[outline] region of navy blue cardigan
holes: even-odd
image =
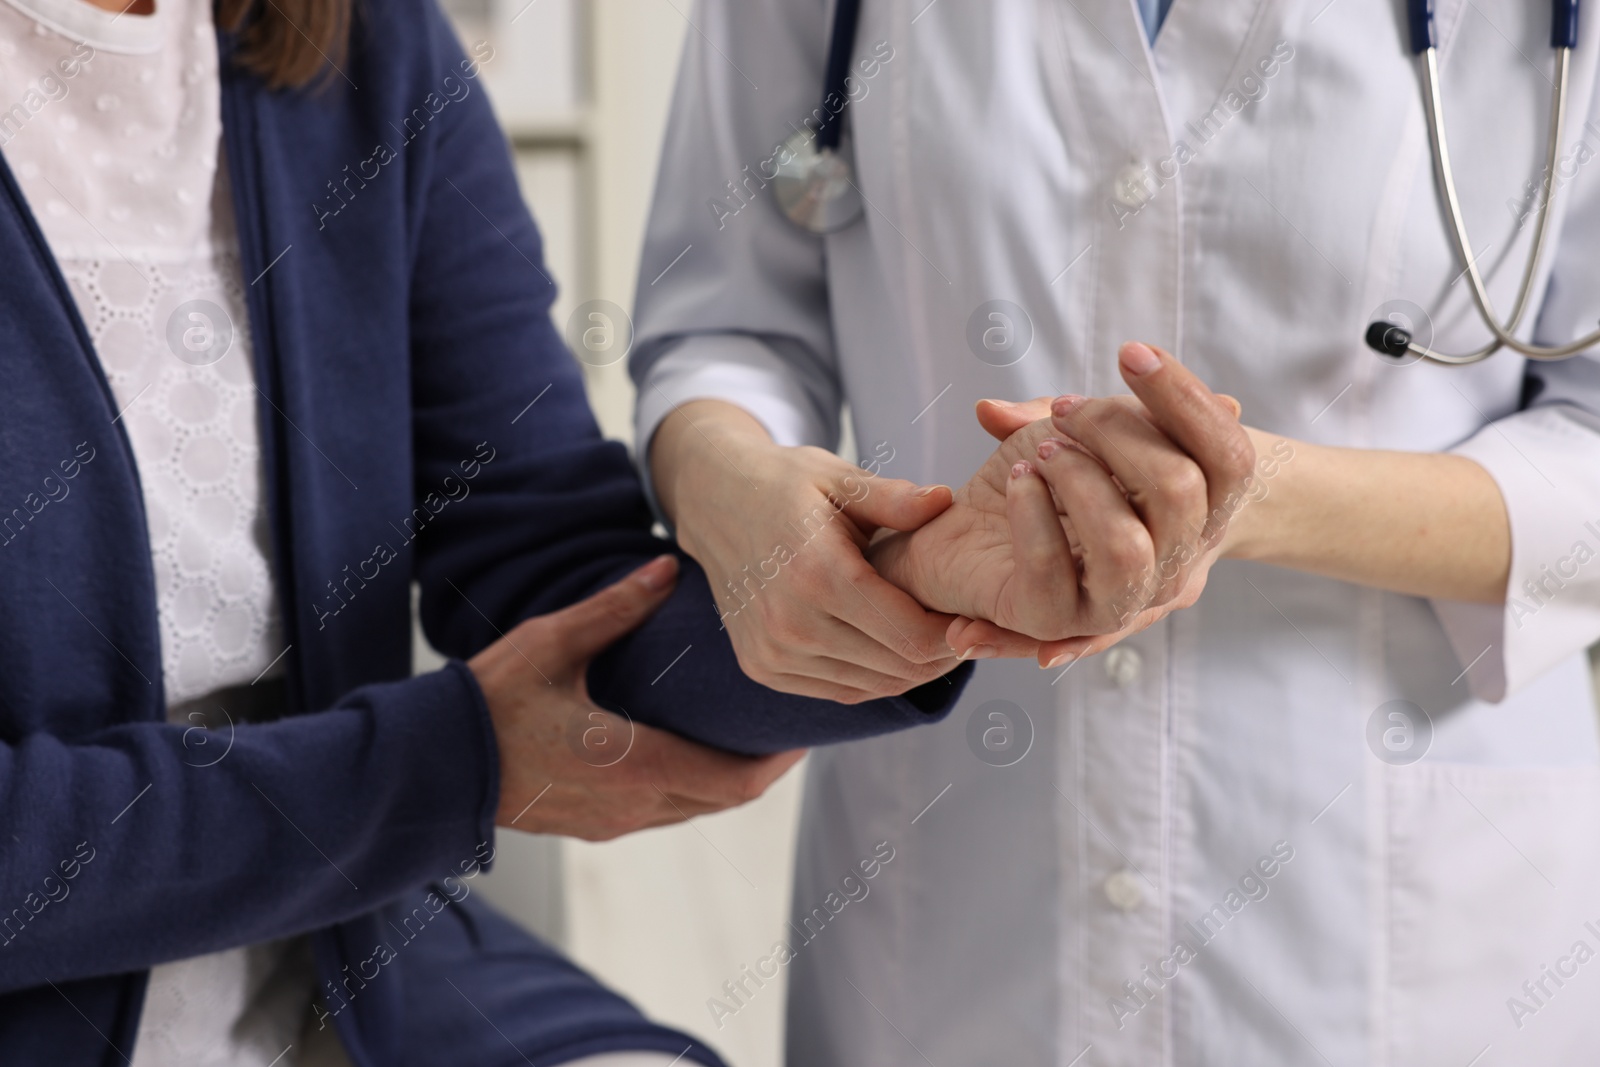
[[[137,471],[109,390],[69,292],[9,171],[0,163],[0,937],[0,1063],[117,1064],[129,1057],[150,965],[310,931],[333,1024],[359,1067],[562,1060],[622,1047],[681,1052],[690,1039],[655,1026],[558,957],[465,895],[492,839],[498,756],[482,695],[462,663],[410,679],[409,585],[419,581],[427,637],[450,656],[467,657],[522,618],[570,603],[662,550],[625,449],[599,437],[574,366],[548,316],[554,292],[499,129],[466,57],[431,0],[368,0],[343,72],[318,92],[274,92],[223,62],[223,121],[253,337],[275,576],[282,603],[290,716],[212,739],[165,722],[152,565]],[[741,675],[701,573],[689,564],[676,595],[646,626],[595,662],[589,681],[599,702],[736,752],[763,752],[859,737],[934,720],[950,708],[964,674],[900,699],[848,707],[773,694]],[[696,1044],[685,1059],[715,1065],[716,1056]]]

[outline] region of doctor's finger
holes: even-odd
[[[952,653],[924,677],[909,679],[867,669],[854,662],[825,655],[807,658],[791,665],[792,677],[808,679],[811,685],[823,687],[824,692],[814,692],[809,695],[826,695],[827,699],[841,699],[825,692],[827,686],[843,687],[853,695],[843,703],[854,703],[901,695],[921,685],[930,683],[959,667],[959,662]]]
[[[852,476],[845,479],[846,488],[852,490],[853,496],[833,496],[833,502],[845,516],[867,532],[880,527],[901,531],[915,530],[949,508],[953,500],[953,491],[945,485],[921,485],[905,480],[863,476],[859,480]]]
[[[819,656],[845,660],[868,671],[894,679],[921,684],[957,666],[954,654],[942,642],[925,658],[912,650],[908,635],[904,638],[897,634],[893,642],[886,643],[843,619],[833,618],[824,623],[828,630],[827,639],[815,651]],[[935,615],[926,621],[921,631],[925,640],[934,627],[943,633],[947,627],[946,616]]]
[[[1079,576],[1051,489],[1030,461],[1013,464],[1006,488],[1006,505],[1017,594],[1011,598],[1012,610],[1001,620],[1039,638],[1070,633],[1080,611]]]
[[[1103,465],[1091,455],[1058,439],[1049,438],[1039,444],[1036,466],[1074,526],[1081,550],[1081,584],[1088,603],[1079,608],[1086,630],[1092,625],[1094,632],[1113,632],[1124,625],[1130,612],[1146,606],[1138,602],[1154,568],[1154,545],[1151,534]]]
[[[834,616],[870,637],[878,644],[913,664],[931,664],[949,657],[948,646],[943,638],[949,619],[945,616],[930,612],[908,594],[869,567],[859,571],[847,569],[838,570],[828,603]]]
[[[1171,613],[1167,607],[1147,609],[1137,612],[1121,630],[1108,634],[1074,637],[1052,642],[1041,642],[1038,654],[1038,661],[1042,669],[1050,669],[1067,666],[1075,661],[1085,659],[1107,650],[1129,637],[1141,632]]]
[[[1199,378],[1163,351],[1132,341],[1119,350],[1119,361],[1124,379],[1149,410],[1156,424],[1197,461],[1207,476],[1209,508],[1214,512],[1230,493],[1234,493],[1251,472],[1256,457],[1249,438],[1227,404],[1223,403]]]
[[[902,683],[891,689],[885,676],[875,676],[880,684],[868,682],[864,685],[850,684],[839,679],[854,672],[830,669],[825,661],[819,659],[810,664],[792,665],[794,672],[788,670],[761,679],[763,684],[780,692],[849,705],[854,705],[904,692],[915,687]],[[841,661],[831,661],[846,668],[854,666]],[[796,673],[814,670],[818,673]],[[860,676],[855,681],[864,681]]]
[[[1050,397],[1040,397],[1029,401],[1015,402],[992,399],[980,399],[975,406],[976,417],[981,427],[997,440],[1004,441],[1012,434],[1033,422],[1050,417]]]
[[[947,640],[959,657],[979,659],[994,658],[1030,658],[1036,655],[1041,645],[1040,640],[1004,628],[988,620],[957,617],[947,630]]]
[[[1188,564],[1202,554],[1202,547],[1193,544],[1194,534],[1203,525],[1208,509],[1208,483],[1202,468],[1149,420],[1136,403],[1121,403],[1115,400],[1079,400],[1053,419],[1057,428],[1066,432],[1104,464],[1121,483],[1152,536],[1156,575],[1150,593],[1153,604],[1165,602],[1178,593]],[[1058,401],[1057,412],[1065,406]]]

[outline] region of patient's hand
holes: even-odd
[[[951,508],[916,531],[875,540],[868,556],[880,572],[931,609],[964,616],[949,628],[951,646],[973,657],[1037,654],[1042,666],[1096,652],[1198,598],[1252,468],[1254,454],[1232,398],[1219,398],[1174,360],[1140,345],[1127,345],[1122,352],[1123,374],[1138,397],[1060,398],[1053,406],[980,404],[979,420],[1004,443],[957,494]]]
[[[1104,616],[1099,630],[1073,629],[1089,623],[1080,613],[1064,611],[1076,598],[1080,547],[1073,544],[1072,524],[1051,502],[1047,519],[1037,514],[1038,497],[1050,494],[1036,475],[1028,474],[1032,497],[1020,486],[1013,490],[1012,470],[1030,466],[1041,443],[1055,434],[1048,417],[1027,424],[1008,436],[973,477],[956,491],[951,508],[915,531],[882,535],[873,541],[866,555],[880,573],[933,611],[991,621],[1036,641],[1103,630],[1112,617]],[[1014,545],[1010,507],[1018,508],[1021,529],[1030,542],[1044,547],[1044,554],[1029,551],[1029,544]]]
[[[479,683],[492,722],[499,761],[497,825],[532,832],[559,834],[597,841],[731,807],[756,798],[804,754],[798,751],[757,758],[734,756],[622,718],[597,706],[589,698],[586,681],[589,659],[644,622],[670,596],[678,572],[675,557],[663,556],[599,592],[560,611],[527,619],[467,663]],[[621,751],[613,757],[608,749],[614,743]]]

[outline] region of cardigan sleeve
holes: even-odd
[[[83,978],[135,971],[160,963],[292,935],[358,916],[422,882],[460,873],[455,865],[487,859],[498,795],[498,757],[486,708],[469,670],[454,662],[435,674],[357,689],[332,709],[270,723],[207,731],[167,723],[127,723],[69,739],[38,730],[0,747],[0,817],[11,836],[0,859],[0,993]]]
[[[568,605],[672,546],[651,534],[652,516],[626,449],[601,437],[588,405],[579,368],[549,316],[556,289],[543,261],[540,237],[518,191],[502,135],[482,94],[475,94],[440,116],[447,124],[423,173],[426,192],[415,247],[412,321],[415,467],[419,494],[454,474],[461,455],[493,456],[477,470],[469,493],[444,510],[417,549],[423,623],[430,642],[448,654],[467,657],[524,618]],[[764,752],[859,738],[932,721],[947,713],[970,669],[903,696],[850,707],[773,692],[742,675],[699,568],[687,560],[676,595],[650,621],[595,662],[590,673],[592,695],[635,719],[738,752]]]

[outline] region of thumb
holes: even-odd
[[[1014,433],[1030,423],[1050,416],[1050,398],[1037,398],[1033,400],[1017,403],[1002,400],[986,399],[978,401],[976,408],[977,419],[984,430],[997,440],[1004,441]]]
[[[953,491],[947,486],[937,484],[924,486],[905,480],[878,477],[862,482],[867,491],[856,500],[834,497],[836,506],[841,505],[841,511],[867,533],[878,527],[886,527],[900,532],[917,529],[947,509],[953,501]]]
[[[1129,341],[1119,349],[1119,365],[1124,380],[1151,413],[1157,425],[1211,475],[1216,448],[1239,433],[1236,409],[1238,402],[1232,398],[1222,399],[1191,371],[1162,349]]]
[[[1226,499],[1249,475],[1256,461],[1252,443],[1230,404],[1220,399],[1198,377],[1163,350],[1131,341],[1119,349],[1119,362],[1123,378],[1149,411],[1156,426],[1198,463],[1206,477],[1210,509],[1224,506]]]
[[[671,594],[679,569],[676,557],[663,554],[620,580],[585,599],[544,617],[558,638],[565,653],[574,661],[586,661],[644,622]]]

